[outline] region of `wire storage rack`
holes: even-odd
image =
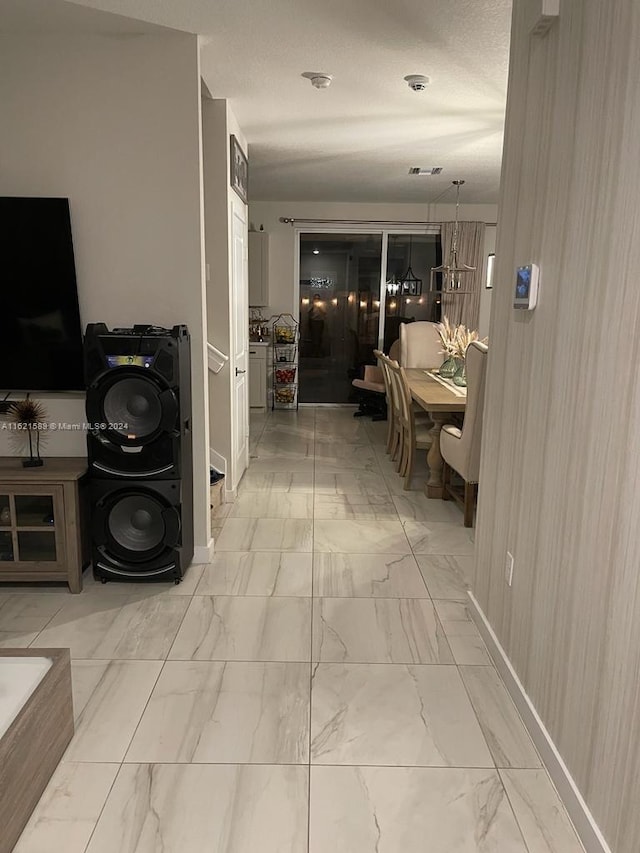
[[[272,342],[273,362],[272,379],[273,383],[272,402],[272,409],[298,409],[298,358],[299,324],[291,314],[284,313],[276,316],[272,319]]]

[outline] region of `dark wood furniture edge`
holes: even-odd
[[[88,461],[86,457],[43,457],[44,466],[36,468],[23,468],[22,463],[23,456],[0,456],[0,477],[5,477],[8,482],[19,483],[23,482],[28,483],[38,481],[42,483],[78,480],[88,471]]]
[[[49,658],[53,661],[51,666],[0,740],[0,828],[0,853],[11,853],[28,820],[73,736],[74,728],[70,657],[70,649],[4,649],[0,650],[0,664],[3,657]]]

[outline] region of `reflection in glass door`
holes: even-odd
[[[301,403],[347,403],[353,401],[352,379],[361,374],[365,364],[374,363],[373,350],[377,347],[379,330],[382,234],[300,234],[300,340],[299,363],[299,399]]]
[[[300,315],[299,402],[304,403],[347,403],[355,401],[352,379],[363,375],[364,365],[376,363],[373,354],[381,339],[385,353],[398,338],[401,323],[427,320],[440,321],[441,294],[429,290],[431,268],[440,264],[442,259],[440,232],[413,234],[386,233],[370,234],[336,233],[306,233],[300,235]],[[381,292],[384,300],[382,325],[380,321]],[[386,255],[386,267],[382,276],[382,257]]]
[[[388,353],[392,343],[399,338],[399,328],[402,323],[418,321],[440,322],[441,316],[441,293],[429,291],[431,268],[440,264],[442,256],[440,233],[429,233],[427,234],[388,234],[387,253],[387,263],[385,281],[385,306],[383,352]],[[434,286],[441,287],[440,281],[436,281]]]

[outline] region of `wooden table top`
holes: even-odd
[[[43,457],[44,465],[40,467],[26,468],[22,466],[22,455],[13,457],[0,457],[0,480],[5,483],[41,483],[79,480],[87,471],[87,457]]]
[[[463,412],[466,407],[466,397],[457,396],[451,391],[431,377],[421,368],[407,368],[405,372],[413,399],[423,408],[427,411],[438,412]]]

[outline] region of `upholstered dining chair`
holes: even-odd
[[[373,421],[385,420],[386,416],[384,397],[386,389],[381,367],[373,365],[365,365],[363,378],[352,379],[352,386],[356,389],[358,400],[358,410],[354,413],[354,417],[371,416]]]
[[[370,415],[373,421],[380,421],[388,418],[388,406],[386,411],[384,401],[390,399],[382,365],[365,365],[363,378],[354,378],[351,385],[356,389],[360,396],[358,411],[354,413],[354,417]],[[399,341],[395,340],[390,349],[389,357],[397,360],[399,352]],[[380,351],[374,349],[373,354],[379,359]]]
[[[437,324],[427,321],[408,324],[401,324],[400,329],[400,355],[399,362],[405,368],[421,368],[425,369],[439,367],[443,360],[442,344],[437,331]]]
[[[399,403],[398,412],[400,423],[400,446],[401,450],[397,470],[404,480],[404,489],[409,490],[414,469],[417,450],[427,450],[431,447],[432,439],[430,431],[432,423],[417,418],[412,403],[411,393],[404,369],[396,361],[389,361],[388,367],[393,391]]]
[[[440,450],[444,462],[443,471],[443,499],[447,500],[452,497],[462,504],[464,512],[464,527],[473,527],[474,506],[479,474],[484,400],[488,349],[485,344],[475,341],[468,346],[466,353],[467,400],[462,430],[452,425],[443,426],[440,436]],[[455,470],[464,480],[464,492],[462,496],[451,487],[451,469]]]

